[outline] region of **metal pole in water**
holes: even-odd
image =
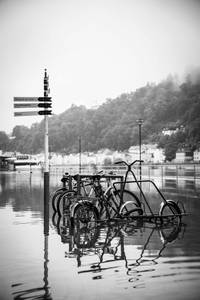
[[[48,116],[46,113],[44,116],[44,214],[46,220],[46,215],[48,218],[49,214],[49,147],[48,128]],[[44,102],[46,97],[48,97],[49,89],[49,84],[48,79],[49,79],[47,75],[47,71],[45,68],[44,81]],[[44,108],[44,112],[46,109],[47,108]],[[48,221],[45,222],[48,223]]]
[[[139,148],[140,158],[139,156],[140,162],[140,181],[141,179],[141,124],[139,124],[139,146],[140,150]]]
[[[143,123],[143,120],[142,119],[138,119],[137,122],[137,123],[139,127],[139,161],[140,159],[139,167],[140,183],[139,182],[140,186],[140,202],[142,199],[142,194],[141,190],[142,186],[141,179],[142,181],[142,174],[141,159],[141,127]]]
[[[50,299],[49,285],[48,276],[48,265],[49,261],[48,256],[48,249],[49,243],[48,245],[49,231],[49,215],[46,210],[46,214],[44,216],[44,274],[43,278],[45,295],[45,299]]]
[[[140,182],[142,177],[141,162],[141,127],[143,123],[143,120],[142,119],[138,119],[137,122],[137,123],[139,127],[139,158],[140,162],[139,166],[140,174]]]

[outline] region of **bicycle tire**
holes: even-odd
[[[65,188],[61,188],[57,190],[53,193],[53,195],[51,200],[52,204],[52,207],[55,213],[56,211],[57,213],[57,207],[56,203],[58,198],[65,190]]]
[[[174,240],[178,238],[180,231],[181,233],[182,228],[182,224],[180,222],[180,224],[173,226],[163,227],[162,229],[162,226],[159,233],[160,237],[160,238],[163,244],[166,243],[170,243],[174,241]]]
[[[98,225],[94,223],[93,226],[83,226],[81,229],[79,226],[75,226],[75,228],[73,234],[74,238],[74,242],[79,249],[95,247],[95,243],[96,243],[99,237],[100,231],[100,229]]]
[[[69,209],[72,199],[76,196],[76,192],[72,190],[70,191],[71,190],[67,190],[60,194],[60,196],[58,198],[56,208],[57,208],[57,212],[60,217],[62,215],[61,211],[62,212],[64,208],[67,209]],[[66,200],[70,202],[66,205]],[[69,196],[70,196],[71,199],[69,199]],[[68,199],[66,199],[67,197]]]
[[[170,215],[172,220],[178,217],[179,221],[181,218],[181,210],[178,205],[177,203],[172,200],[166,200],[166,202],[162,202],[161,205],[159,213],[159,217],[160,216],[167,219],[167,217],[170,221]]]
[[[78,203],[77,204],[74,210],[73,217],[72,215],[74,224],[77,223],[87,224],[90,222],[96,222],[99,218],[99,216],[97,208],[89,201],[85,199],[86,200],[82,200]]]

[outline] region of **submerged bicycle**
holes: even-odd
[[[77,199],[76,204],[71,207],[70,213],[72,222],[77,221],[85,223],[92,221],[102,220],[102,211],[104,210],[106,219],[111,220],[116,219],[131,218],[136,220],[141,219],[144,221],[157,223],[172,222],[180,222],[182,217],[182,216],[186,215],[185,209],[182,203],[171,200],[166,199],[155,183],[151,180],[138,180],[135,174],[132,169],[132,166],[136,163],[140,163],[144,162],[140,160],[136,160],[130,164],[124,161],[119,161],[115,164],[125,164],[127,168],[123,182],[115,182],[108,188],[114,192],[110,200],[107,192],[101,193],[99,198],[95,194],[95,198],[88,197],[84,197]],[[158,193],[161,199],[159,210],[155,213],[152,208],[142,188],[142,183],[149,183],[154,186],[155,189]],[[127,201],[123,201],[123,195],[126,190],[125,188],[126,184],[136,184],[137,187],[140,194],[140,199],[135,193],[131,192],[131,199]],[[116,204],[113,195],[115,194],[116,192],[120,200]],[[132,175],[133,179],[132,181],[127,180],[129,174]],[[120,183],[120,190],[115,186],[119,186]],[[101,185],[97,184],[99,190]],[[146,211],[148,208],[148,214]]]
[[[136,213],[136,211],[140,214],[142,213],[140,201],[136,195],[130,191],[125,189],[120,189],[113,184],[109,182],[108,186],[106,189],[103,187],[101,182],[102,178],[113,179],[120,176],[110,175],[86,175],[90,182],[86,184],[91,185],[90,193],[85,196],[79,195],[73,196],[69,193],[65,193],[65,203],[63,207],[64,213],[70,213],[71,219],[72,222],[76,221],[80,221],[84,223],[90,222],[91,220],[95,221],[100,220],[112,220],[118,218],[126,218],[130,216],[132,212]],[[66,202],[66,197],[68,198]]]
[[[140,201],[143,211],[142,215],[143,219],[145,219],[149,221],[157,222],[161,222],[161,223],[175,220],[180,221],[182,217],[182,216],[186,215],[186,212],[184,206],[180,201],[176,202],[175,201],[170,199],[166,199],[164,195],[161,191],[157,186],[154,181],[148,179],[148,180],[142,179],[144,180],[138,180],[135,174],[132,169],[132,166],[136,163],[142,163],[144,162],[140,160],[136,160],[129,164],[125,161],[119,161],[115,163],[118,164],[123,164],[127,166],[127,168],[124,181],[123,180],[123,185],[122,189],[124,188],[126,184],[131,184],[129,185],[135,184],[139,192],[140,196]],[[151,206],[147,197],[144,192],[142,187],[143,183],[147,183],[153,186],[156,191],[160,197],[161,200],[159,210],[156,212],[154,212]],[[129,174],[133,176],[133,180],[127,180]],[[148,214],[146,211],[148,208]]]

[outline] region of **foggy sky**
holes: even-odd
[[[47,68],[50,78],[51,95],[53,100],[53,112],[57,114],[66,110],[73,103],[78,105],[82,104],[88,107],[103,103],[108,98],[114,98],[125,92],[133,91],[149,82],[158,82],[171,74],[178,74],[180,78],[192,67],[200,66],[200,41],[199,37],[200,21],[200,1],[184,0],[63,0],[0,0],[0,99],[1,103],[0,118],[0,130],[10,133],[16,124],[27,125],[41,121],[42,117],[13,117],[13,96],[43,96],[43,78],[44,68]]]

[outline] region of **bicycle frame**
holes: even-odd
[[[141,195],[142,195],[143,199],[144,197],[145,202],[149,209],[151,214],[154,215],[152,210],[147,200],[143,191],[142,192],[141,184],[138,184],[144,182],[143,180],[137,180],[137,178],[135,174],[132,170],[131,168],[134,163],[139,162],[144,162],[142,161],[136,160],[131,164],[129,165],[126,163],[127,168],[124,179],[122,186],[121,196],[122,194],[123,196],[123,192],[125,188],[126,183],[130,183],[131,182],[127,181],[127,179],[130,172],[134,179],[133,183],[134,182],[136,183]],[[120,182],[116,182],[115,184],[114,182],[114,185],[119,183]],[[157,187],[156,188],[157,190]]]
[[[94,191],[95,197],[99,198],[99,200],[105,207],[108,214],[108,207],[112,208],[117,215],[119,216],[120,207],[121,203],[118,207],[117,199],[114,193],[114,190],[115,188],[113,184],[114,183],[110,184],[111,178],[108,176],[110,175],[103,175],[105,176],[97,177],[97,179],[92,180],[91,185],[91,189],[88,195],[90,197],[92,197]],[[100,181],[101,178],[105,178],[109,179],[108,185],[109,183],[109,185],[105,191],[103,191]],[[112,200],[113,198],[112,204],[113,202],[116,208],[116,209],[114,208],[110,202],[108,202],[108,198],[111,193],[112,195]],[[116,178],[116,176],[113,177]]]
[[[93,190],[95,194],[95,197],[97,197],[97,201],[100,205],[102,207],[100,208],[105,207],[107,216],[109,220],[111,214],[109,210],[109,208],[118,216],[116,217],[121,217],[120,211],[122,204],[121,197],[120,199],[120,203],[118,203],[117,198],[115,195],[114,191],[117,190],[112,182],[112,185],[109,185],[105,191],[102,190],[102,186],[101,185],[100,180],[95,181],[97,182],[93,182],[91,191],[91,195],[90,193],[89,196],[92,196],[92,192]],[[96,188],[99,188],[100,186],[100,193],[98,196],[96,192]],[[109,200],[109,196],[112,195],[112,204]]]
[[[127,166],[127,168],[122,186],[122,188],[121,195],[122,195],[125,188],[125,185],[128,183],[136,183],[137,186],[139,190],[140,194],[144,200],[149,210],[152,217],[155,217],[155,215],[152,210],[146,197],[142,189],[142,183],[151,183],[155,188],[163,200],[166,205],[168,205],[168,203],[163,194],[152,180],[138,180],[135,174],[131,168],[134,163],[138,162],[140,163],[144,161],[136,160],[130,164],[128,164],[124,161],[116,162],[116,164],[123,163]],[[133,181],[127,181],[127,179],[130,172],[131,174],[134,179]],[[170,209],[173,215],[174,215],[174,213],[170,206],[168,206]],[[118,184],[120,182],[116,182],[112,185]]]

